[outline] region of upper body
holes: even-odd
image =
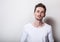
[[[54,42],[52,33],[52,29],[50,25],[47,24],[42,21],[43,19],[46,15],[46,8],[44,4],[40,3],[36,5],[34,10],[34,14],[35,18],[34,22],[28,24],[23,27],[25,28],[22,34],[21,41],[22,42]]]
[[[35,27],[30,23],[24,26],[24,30],[21,37],[22,37],[21,40],[21,42],[54,42],[52,33],[52,29],[51,26],[45,23],[43,27],[39,27],[37,28]]]

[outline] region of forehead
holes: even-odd
[[[36,10],[37,12],[37,10],[42,11],[44,11],[44,8],[42,7],[37,7]]]

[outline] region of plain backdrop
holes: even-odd
[[[46,14],[46,18],[49,17],[52,19],[53,19],[55,27],[53,29],[54,33],[53,31],[54,38],[56,42],[60,42],[60,0],[0,0],[0,42],[19,42],[21,37],[22,29],[23,31],[23,26],[28,23],[34,21],[34,15],[33,17],[34,11],[34,6],[39,3],[42,3],[46,5],[47,9]]]

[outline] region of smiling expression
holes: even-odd
[[[42,17],[46,17],[45,16],[44,8],[40,7],[37,7],[35,12],[34,13],[36,19],[38,20],[42,20],[44,18]]]

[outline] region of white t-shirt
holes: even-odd
[[[54,42],[52,34],[52,30],[51,26],[45,23],[46,24],[42,27],[37,28],[35,27],[30,23],[28,25],[27,23],[24,27],[24,28],[21,38],[21,42]]]

